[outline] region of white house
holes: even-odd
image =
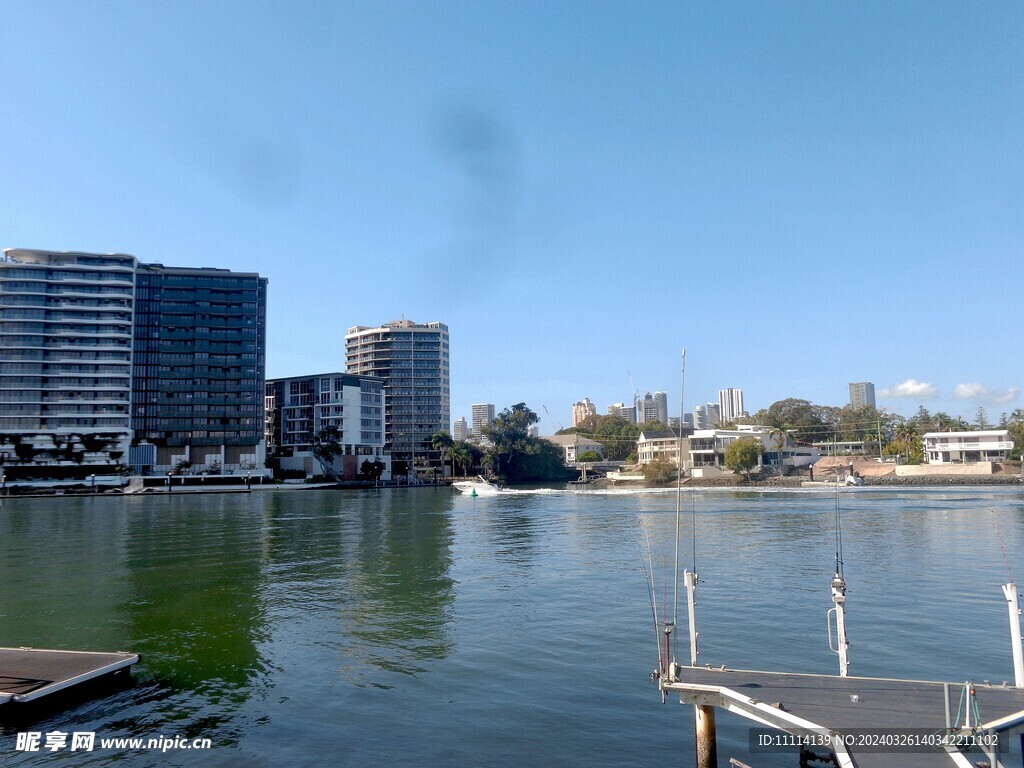
[[[985,430],[983,431],[951,432],[936,432],[926,433],[923,437],[926,460],[931,464],[937,464],[987,462],[1000,462],[1005,460],[1014,447],[1014,442],[1010,440],[1008,430]]]
[[[654,431],[645,430],[640,433],[637,443],[637,454],[639,464],[645,464],[659,460],[665,461],[678,465],[678,456],[680,441],[677,427]],[[684,456],[686,455],[688,441],[684,436],[682,443]]]
[[[696,430],[688,437],[683,438],[682,445],[684,468],[692,470],[723,467],[726,448],[735,440],[752,436],[762,443],[764,454],[762,461],[766,464],[777,465],[781,461],[784,465],[797,467],[808,466],[819,459],[819,451],[811,446],[794,444],[788,437],[781,447],[781,457],[777,431],[764,426],[739,425],[734,429],[708,429]],[[638,441],[638,458],[641,464],[660,459],[676,463],[679,449],[679,439],[675,430],[666,430],[655,433],[642,432]]]
[[[556,445],[563,450],[565,464],[576,464],[578,456],[590,451],[596,452],[603,460],[604,452],[604,446],[598,442],[577,434],[563,434],[561,435],[545,436],[543,439]]]

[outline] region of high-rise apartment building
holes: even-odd
[[[705,410],[709,428],[717,427],[721,425],[722,421],[721,409],[718,403],[707,403],[705,406]]]
[[[470,434],[475,437],[480,437],[483,433],[483,428],[487,427],[495,420],[496,414],[495,405],[490,403],[479,403],[471,405],[471,423]]]
[[[253,273],[239,273],[223,269],[165,267],[159,264],[142,264],[137,270],[132,379],[132,423],[135,445],[131,463],[142,471],[163,471],[183,462],[205,467],[220,466],[222,472],[263,469],[265,456],[264,417],[267,279]]]
[[[668,426],[669,420],[667,394],[661,390],[654,393],[654,399],[656,407],[657,421]]]
[[[433,449],[431,436],[439,430],[447,430],[450,420],[450,386],[449,337],[447,325],[439,322],[420,324],[404,319],[375,327],[357,326],[349,328],[345,338],[347,371],[353,374],[380,377],[384,382],[385,404],[385,442],[394,462],[406,462],[411,469],[413,463],[440,466],[440,452]]]
[[[744,411],[742,390],[737,388],[728,388],[719,391],[719,406],[721,423],[733,423],[743,415]]]
[[[608,415],[616,416],[624,419],[630,422],[636,422],[636,416],[637,412],[635,406],[628,406],[621,402],[610,405],[607,410]]]
[[[572,426],[575,427],[588,418],[597,414],[596,406],[590,401],[587,396],[581,401],[573,404],[572,411]]]
[[[707,411],[705,405],[696,405],[693,410],[693,427],[696,429],[706,429],[710,426]]]
[[[139,264],[134,256],[11,249],[0,262],[0,386],[0,430],[21,464],[84,466],[127,464],[140,473],[166,472],[184,461],[196,466],[220,465],[222,471],[263,468],[263,390],[264,386],[266,278],[218,269],[167,268],[158,264]]]
[[[648,391],[643,398],[638,399],[636,404],[637,422],[642,424],[645,423],[657,421],[657,406],[654,397]]]
[[[468,423],[465,417],[460,416],[460,417],[454,421],[452,434],[454,441],[466,441],[469,436],[469,428]]]
[[[870,382],[849,383],[850,403],[853,408],[857,409],[869,406],[873,408],[876,407],[874,384]]]
[[[0,259],[0,455],[8,472],[37,462],[85,467],[111,466],[121,463],[131,441],[130,407],[131,393],[132,322],[135,289],[136,258],[128,255],[8,249]]]

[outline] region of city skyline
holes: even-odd
[[[522,400],[540,415],[542,434],[570,422],[572,405],[585,392],[597,406],[633,400],[627,370],[645,391],[667,391],[678,411],[679,348],[687,347],[686,402],[700,402],[731,382],[742,382],[749,413],[789,396],[842,406],[851,380],[874,381],[878,406],[908,416],[920,405],[969,418],[983,405],[991,417],[1024,406],[1021,366],[1004,347],[1024,321],[1017,280],[1004,275],[1024,244],[1020,191],[1023,62],[1017,53],[1024,15],[1020,4],[694,7],[654,2],[637,7],[576,3],[339,5],[292,9],[255,2],[242,17],[232,7],[57,3],[4,6],[5,107],[20,118],[0,125],[0,247],[135,255],[142,261],[197,267],[212,265],[269,277],[267,377],[278,378],[343,367],[345,328],[403,317],[438,318],[452,329],[451,413],[464,415],[480,397],[502,409]],[[661,301],[648,280],[609,280],[633,259],[671,293]],[[980,314],[947,320],[949,303],[996,310],[980,333]],[[711,300],[718,306],[714,325],[705,322]],[[567,306],[587,321],[566,323]]]

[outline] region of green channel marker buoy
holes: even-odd
[[[472,489],[471,492],[471,497],[476,497],[477,495],[477,493],[475,489]]]

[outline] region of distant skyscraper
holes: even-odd
[[[656,417],[659,422],[668,426],[669,421],[667,397],[667,393],[660,391],[654,392],[654,399],[656,407]]]
[[[875,393],[873,383],[869,382],[849,383],[850,403],[853,408],[857,409],[869,406],[873,408],[876,407]]]
[[[707,411],[705,405],[698,405],[694,407],[692,415],[693,419],[693,425],[695,429],[706,429],[709,427],[709,423]]]
[[[490,425],[495,420],[495,405],[490,403],[479,403],[471,405],[471,434],[475,436],[481,436],[483,428]]]
[[[608,407],[608,415],[617,416],[631,422],[636,422],[636,410],[634,406],[628,406],[621,402],[619,403],[614,403]]]
[[[735,388],[727,388],[719,391],[719,406],[722,423],[731,423],[736,421],[744,412],[743,401],[743,393],[741,389]]]
[[[457,441],[464,441],[468,439],[469,435],[469,427],[465,417],[460,417],[455,420],[453,428],[453,438]]]
[[[720,426],[722,422],[721,410],[718,403],[706,403],[706,411],[709,428],[714,428]]]
[[[348,329],[345,338],[347,372],[359,375],[376,376],[385,380],[385,438],[394,462],[426,462],[439,467],[442,454],[432,447],[432,437],[438,430],[446,430],[450,422],[450,367],[448,326],[439,322],[420,324],[404,319],[376,327],[356,326]]]
[[[643,398],[637,400],[637,423],[644,423],[658,421],[658,414],[656,401],[649,391]]]
[[[596,415],[597,411],[596,406],[586,396],[582,401],[574,404],[572,410],[572,426],[575,427],[577,426],[588,417]]]

